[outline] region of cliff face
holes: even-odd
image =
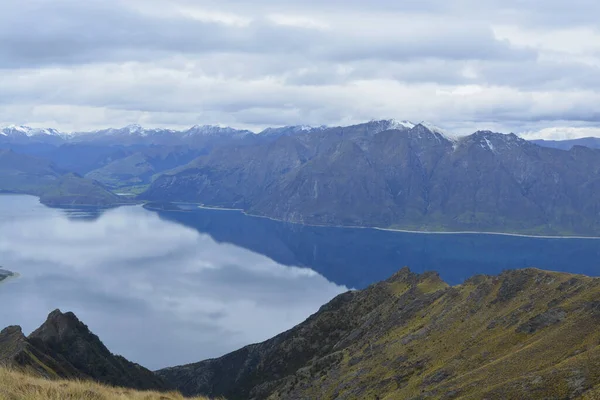
[[[0,332],[0,364],[25,371],[31,374],[49,378],[90,379],[106,384],[137,389],[165,390],[169,388],[167,384],[150,371],[119,356],[113,355],[102,343],[73,313],[65,313],[55,310],[48,317],[47,321],[39,328],[26,338],[23,334],[21,328],[17,326],[8,327]]]
[[[467,398],[507,399],[574,398],[586,395],[593,396],[600,388],[600,279],[531,269],[506,272],[498,276],[476,276],[457,287],[449,287],[434,273],[417,275],[404,268],[391,278],[361,291],[348,292],[337,297],[302,324],[265,342],[249,346],[220,358],[158,371],[158,375],[174,385],[185,394],[202,394],[237,399],[383,399]]]

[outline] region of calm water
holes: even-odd
[[[250,343],[266,339],[300,322],[334,296],[350,288],[360,288],[389,276],[403,266],[409,266],[415,271],[438,270],[447,282],[455,284],[476,273],[496,274],[504,269],[530,266],[600,276],[600,239],[544,239],[491,235],[442,235],[401,233],[374,230],[306,227],[247,216],[234,211],[198,210],[191,212],[153,212],[138,206],[103,211],[50,209],[39,204],[35,197],[2,195],[0,199],[0,266],[19,273],[20,277],[0,284],[0,325],[21,324],[27,333],[37,327],[52,309],[73,310],[113,351],[151,368],[180,364],[217,356]]]

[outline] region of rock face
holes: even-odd
[[[39,328],[27,337],[23,335],[20,327],[14,326],[4,329],[0,334],[0,363],[6,365],[49,378],[90,379],[110,385],[140,389],[164,390],[170,388],[165,382],[150,371],[119,356],[113,355],[102,343],[73,313],[63,313],[59,310],[54,310],[48,317],[47,321]]]
[[[374,399],[393,398],[412,399],[467,398],[508,399],[575,398],[600,392],[600,376],[597,372],[600,361],[600,279],[529,269],[506,272],[498,276],[477,276],[456,287],[448,287],[435,273],[415,274],[404,268],[391,278],[361,291],[351,291],[337,297],[300,325],[260,344],[251,345],[220,358],[162,370],[156,373],[185,393],[223,396],[228,399]]]
[[[293,222],[331,225],[392,227],[401,229],[495,231],[541,234],[571,234],[600,235],[600,180],[600,151],[577,145],[568,151],[538,146],[515,136],[483,131],[458,139],[449,138],[439,131],[424,125],[407,126],[383,124],[379,121],[350,127],[333,128],[279,137],[272,141],[243,146],[224,146],[182,168],[164,174],[156,179],[142,198],[155,201],[188,201],[229,208],[241,208],[251,213]]]

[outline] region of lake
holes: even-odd
[[[437,270],[448,283],[457,284],[475,274],[495,274],[509,268],[534,267],[600,276],[600,239],[553,239],[484,234],[425,234],[384,231],[373,229],[311,227],[248,216],[236,211],[201,209],[188,212],[155,212],[136,205],[108,210],[86,209],[55,209],[42,206],[34,196],[0,195],[0,267],[21,274],[0,284],[0,326],[20,324],[27,334],[41,324],[51,310],[72,311],[98,335],[111,351],[153,369],[215,357],[248,344],[266,339],[299,323],[336,295],[350,288],[361,288],[388,277],[403,266],[409,266],[414,271]]]

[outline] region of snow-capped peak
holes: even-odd
[[[20,125],[10,125],[0,130],[0,134],[4,136],[23,135],[30,137],[41,135],[58,136],[63,136],[60,132],[54,129],[50,128],[33,128],[28,126]]]
[[[423,121],[418,124],[423,126],[432,132],[440,134],[446,136],[450,136],[446,131],[439,127],[431,123],[424,121]]]
[[[21,133],[26,134],[30,133],[32,130],[32,128],[27,126],[23,126],[11,125],[7,127],[2,131],[4,131],[5,130],[17,132]]]
[[[129,133],[138,133],[142,131],[144,131],[144,129],[141,125],[137,124],[130,124],[125,127],[125,129],[129,131]]]
[[[452,134],[441,128],[431,123],[425,121],[421,121],[417,126],[421,126],[433,133],[451,142],[457,142],[458,139],[460,139],[460,136],[453,134]]]
[[[406,120],[402,120],[390,119],[388,121],[392,129],[406,128],[411,129],[415,126],[415,124],[411,122]]]

